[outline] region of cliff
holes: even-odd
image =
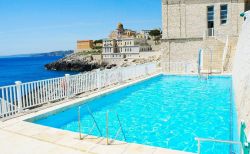
[[[77,52],[79,53],[75,53],[63,58],[55,62],[51,63],[45,65],[45,68],[49,70],[68,71],[77,71],[81,72],[90,71],[96,69],[110,69],[114,67],[126,67],[132,65],[142,64],[152,62],[156,62],[160,60],[159,56],[152,56],[147,58],[133,59],[122,59],[116,62],[111,63],[103,62],[102,63],[101,55],[92,54],[81,52]]]
[[[99,61],[94,59],[92,55],[74,54],[72,54],[59,60],[55,62],[51,63],[45,65],[46,69],[51,70],[69,71],[81,71],[79,72],[91,71],[91,70],[100,68],[108,66],[106,65],[108,64],[102,63]]]

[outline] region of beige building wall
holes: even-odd
[[[142,58],[147,58],[154,57],[159,58],[161,55],[160,51],[150,51],[148,52],[140,52],[139,57]]]
[[[243,20],[239,15],[244,11],[244,7],[245,5],[244,1],[239,0],[238,2],[234,2],[230,0],[205,0],[201,1],[197,0],[163,0],[162,11],[163,39],[174,38],[193,38],[202,37],[207,30],[207,6],[214,6],[214,23],[215,35],[221,35],[225,36],[227,35],[238,36]],[[228,6],[228,17],[227,23],[222,25],[220,22],[220,5],[227,4]]]
[[[86,51],[90,50],[94,48],[93,40],[78,40],[77,43],[77,47],[76,52],[79,52]]]
[[[163,55],[162,61],[166,63],[177,62],[192,63],[192,65],[197,65],[198,57],[197,57],[199,48],[203,48],[207,47],[211,48],[215,48],[217,45],[216,41],[220,41],[220,43],[226,43],[227,36],[232,37],[237,37],[241,29],[241,24],[243,23],[243,19],[238,15],[244,11],[245,1],[243,0],[162,0],[162,31],[163,29],[162,50]],[[214,35],[211,39],[215,40],[213,44],[207,43],[212,41],[206,41],[208,33],[207,16],[207,7],[214,5]],[[220,6],[226,4],[227,4],[228,8],[227,19],[227,24],[221,24],[220,11]],[[222,54],[223,46],[218,53],[218,54]]]
[[[199,49],[201,44],[202,44],[202,40],[198,39],[187,39],[189,40],[183,39],[184,40],[178,39],[180,40],[171,40],[163,42],[162,41],[162,45],[163,51],[162,49],[163,54],[162,61],[163,68],[168,72],[173,72],[175,71],[176,63],[177,65],[180,63],[185,62],[188,66],[190,68],[189,72],[196,72],[197,68],[198,50]]]

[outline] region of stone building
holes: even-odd
[[[117,28],[116,30],[112,31],[110,35],[109,36],[110,39],[125,38],[137,37],[136,36],[136,31],[135,31],[128,29],[124,29],[124,27],[122,23],[118,23]]]
[[[117,63],[121,62],[125,60],[144,59],[146,59],[152,57],[159,57],[159,52],[155,51],[152,50],[152,45],[150,45],[147,39],[149,38],[149,34],[150,30],[142,30],[142,31],[138,33],[135,31],[128,29],[124,29],[123,25],[122,23],[118,23],[117,28],[116,30],[112,31],[108,38],[103,40],[102,56],[103,60],[104,61],[113,63]]]
[[[201,71],[211,73],[227,71],[231,71],[231,64],[235,51],[236,44],[243,20],[240,16],[240,13],[249,9],[249,1],[243,0],[167,0],[162,0],[162,28],[163,32],[162,41],[162,48],[163,56],[162,61],[165,71],[174,71],[175,66],[179,63],[186,63],[185,67],[189,66],[191,72],[197,72],[198,68],[198,58],[201,62]],[[200,57],[198,57],[199,50],[202,51]]]
[[[150,45],[148,45],[145,39],[129,38],[124,38],[120,39],[116,38],[118,39],[104,39],[103,42],[103,53],[102,51],[103,60],[107,62],[118,62],[122,60],[123,59],[136,59],[140,58],[140,53],[143,52],[152,52],[152,49]]]
[[[94,45],[93,40],[78,40],[77,43],[77,47],[76,52],[88,51],[93,49],[94,47]]]
[[[150,33],[151,30],[141,30],[140,32],[136,34],[136,38],[149,39],[150,37],[149,33]]]

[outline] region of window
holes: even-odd
[[[226,24],[227,22],[228,7],[227,5],[221,5],[220,8],[220,16],[221,24]]]
[[[207,16],[208,28],[214,28],[214,6],[208,6],[207,9]]]

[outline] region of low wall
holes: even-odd
[[[148,51],[144,52],[140,52],[140,58],[144,58],[155,57],[160,57],[161,53],[160,51]]]
[[[247,128],[247,133],[250,133],[250,12],[246,12],[246,19],[244,23],[243,24],[242,31],[240,34],[235,57],[233,65],[233,84],[235,92],[235,97],[237,106],[238,116],[239,121],[243,120],[246,122]]]
[[[192,70],[192,72],[197,72],[197,68],[194,67],[197,66],[199,48],[203,47],[202,46],[203,41],[202,38],[179,38],[181,39],[176,39],[170,40],[172,39],[167,39],[162,41],[162,50],[161,48],[162,54],[162,63],[166,63],[164,64],[166,65],[163,64],[163,70],[167,72],[172,72],[171,69],[168,68],[169,64],[171,65],[171,63],[181,63],[190,65],[194,66]]]

